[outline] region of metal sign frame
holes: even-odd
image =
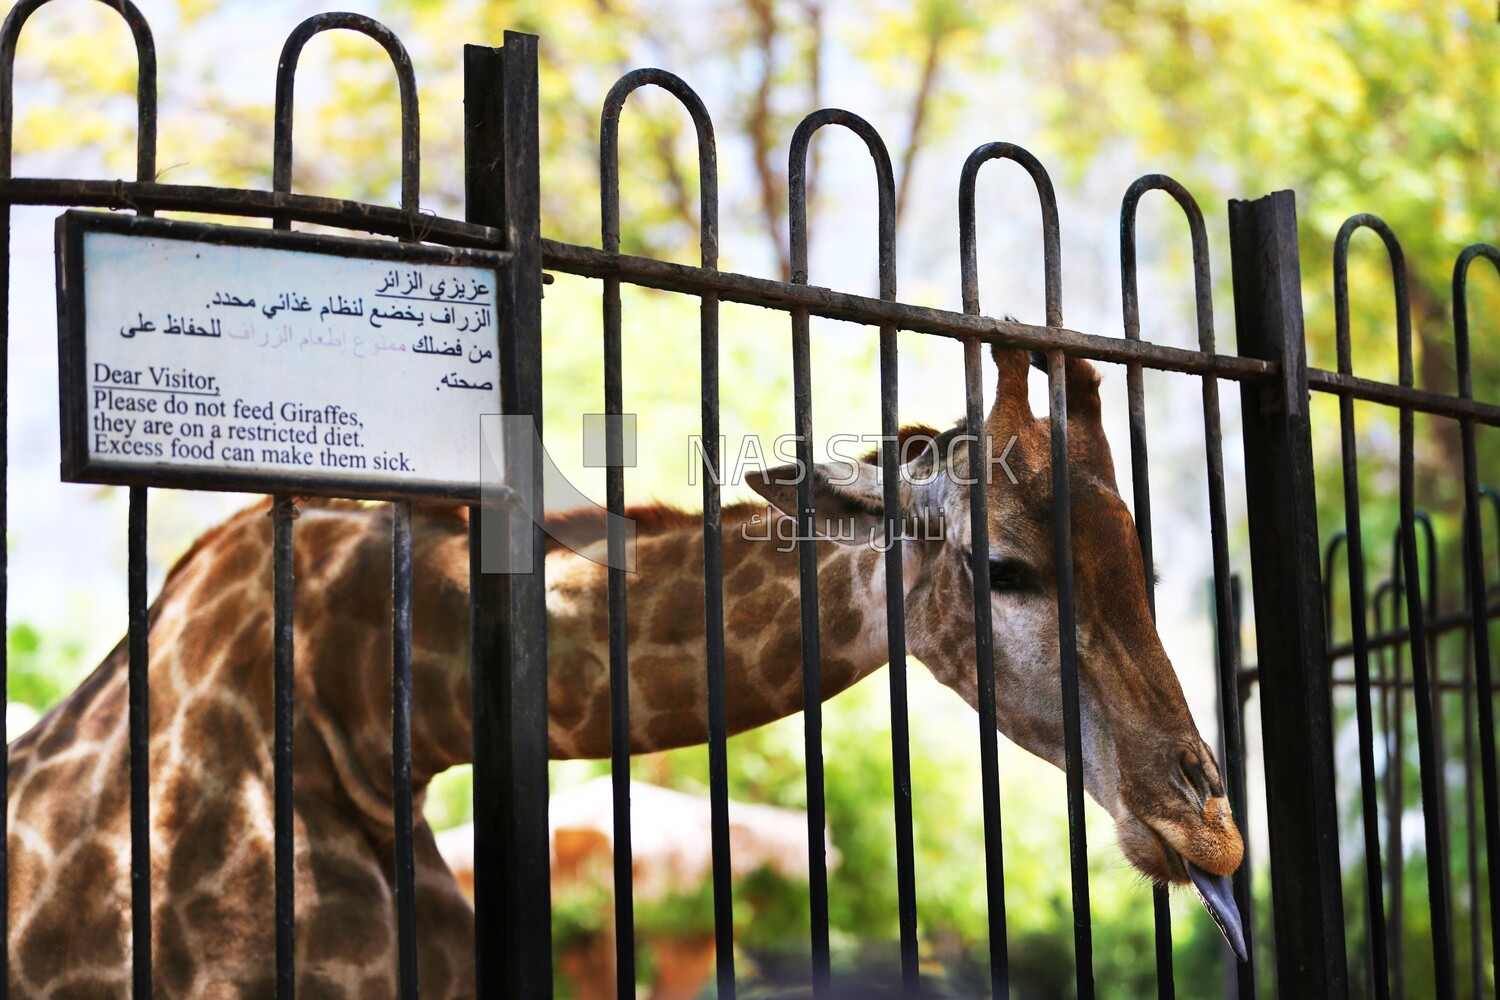
[[[470,504],[478,501],[482,486],[479,424],[475,426],[475,475],[471,485],[420,479],[375,478],[326,470],[278,473],[257,469],[210,468],[182,464],[111,461],[90,453],[88,420],[90,384],[85,297],[84,240],[90,233],[111,233],[197,243],[283,250],[403,264],[432,264],[482,268],[493,275],[497,290],[511,254],[507,252],[262,229],[71,210],[57,217],[55,233],[57,256],[59,332],[59,397],[61,417],[61,474],[64,481],[209,490],[230,490],[386,500],[397,498],[429,503]],[[484,370],[500,386],[500,358]],[[499,411],[499,390],[494,394]]]

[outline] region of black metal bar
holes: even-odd
[[[1473,635],[1471,629],[1463,632],[1461,684],[1463,791],[1465,826],[1465,865],[1468,911],[1470,990],[1475,997],[1481,997],[1484,991],[1483,922],[1480,918],[1481,908],[1478,807],[1477,748],[1474,721],[1475,711],[1475,674],[1472,661]],[[1473,542],[1465,535],[1461,544],[1465,548]]]
[[[1379,646],[1382,656],[1382,722],[1387,735],[1385,748],[1386,830],[1385,856],[1389,859],[1386,888],[1388,898],[1389,956],[1393,995],[1400,1000],[1406,996],[1405,978],[1404,891],[1405,862],[1403,820],[1405,808],[1405,690],[1412,683],[1403,679],[1405,643],[1391,643]],[[1401,617],[1399,559],[1389,578],[1376,588],[1372,601],[1377,634],[1385,634],[1386,606],[1393,626]],[[1385,680],[1384,663],[1390,663],[1389,680]],[[1400,633],[1409,638],[1409,633],[1403,628]]]
[[[1086,833],[1083,824],[1083,798],[1080,699],[1078,683],[1067,447],[1065,354],[1055,345],[1047,351],[1051,415],[1051,453],[1053,514],[1066,779],[1068,798],[1070,856],[1075,952],[1075,976],[1078,998],[1088,1000],[1093,996],[1092,941],[1087,862]],[[1054,190],[1044,166],[1028,151],[1012,143],[992,142],[975,149],[966,161],[960,195],[972,204],[972,187],[979,165],[991,159],[1009,159],[1021,166],[1032,179],[1041,209],[1044,258],[1044,291],[1047,333],[1054,336],[1062,330],[1060,228]],[[1139,350],[1146,345],[1135,343],[1128,346]]]
[[[1438,768],[1434,719],[1434,695],[1430,687],[1431,668],[1425,626],[1427,611],[1422,598],[1424,586],[1419,571],[1414,508],[1414,425],[1412,409],[1403,406],[1399,419],[1400,530],[1398,538],[1404,576],[1407,619],[1411,634],[1410,653],[1412,663],[1421,791],[1426,841],[1428,888],[1436,996],[1444,1000],[1455,996],[1448,864],[1441,819],[1443,787]],[[1409,311],[1403,308],[1397,311],[1398,366],[1401,386],[1409,388],[1414,384]],[[1387,241],[1399,303],[1405,304],[1405,264],[1394,234]]]
[[[409,56],[401,42],[389,28],[367,15],[345,12],[330,12],[309,16],[295,27],[284,43],[278,65],[275,95],[275,118],[273,168],[273,191],[290,193],[291,188],[293,95],[296,69],[302,50],[311,38],[324,31],[341,29],[354,31],[377,41],[391,58],[397,77],[400,101],[402,169],[402,210],[409,218],[417,213],[419,181],[419,110],[414,74]]]
[[[150,794],[149,629],[147,584],[147,489],[130,488],[127,538],[128,680],[128,722],[129,742],[132,996],[151,997],[153,978],[151,918]],[[106,3],[121,15],[131,32],[137,55],[137,118],[136,173],[139,181],[149,181],[156,174],[157,72],[154,39],[144,16],[130,0]],[[10,10],[0,30],[0,179],[10,180],[13,150],[13,90],[15,53],[21,31],[31,15],[50,0],[23,0]],[[6,203],[0,230],[0,248],[7,256],[0,279],[0,328],[0,435],[2,443],[8,424],[8,320],[10,203]],[[0,912],[0,942],[9,942],[8,815],[8,749],[0,758]],[[6,554],[0,551],[0,626],[9,620],[5,610],[8,573]],[[0,996],[9,995],[9,944],[0,958]],[[8,448],[0,442],[0,494],[8,494]],[[8,523],[7,501],[0,495],[0,537],[4,537]],[[8,664],[0,651],[0,693],[8,689]]]
[[[968,450],[971,546],[970,563],[973,604],[985,854],[985,868],[988,914],[991,990],[993,998],[1009,998],[1009,972],[997,739],[992,593],[989,578],[990,557],[987,486],[992,472],[988,452],[993,445],[985,427],[980,340],[972,337],[964,340],[966,419]],[[962,299],[965,315],[980,314],[976,238],[975,187],[979,168],[991,157],[983,146],[967,158],[960,179],[959,212]]]
[[[398,933],[397,962],[400,997],[411,1000],[417,996],[417,956],[410,731],[411,671],[411,506],[403,501],[393,513],[392,754],[394,848],[393,875]],[[404,46],[386,26],[366,16],[347,12],[312,15],[297,25],[284,42],[278,62],[274,108],[273,190],[290,193],[293,159],[293,114],[296,71],[304,45],[320,32],[342,29],[362,33],[382,46],[392,60],[398,81],[402,135],[402,211],[415,216],[419,207],[419,113],[413,67]],[[291,997],[295,990],[295,941],[293,835],[291,604],[291,519],[280,512],[276,523],[287,539],[276,550],[278,638],[282,615],[287,633],[284,663],[279,654],[276,675],[277,732],[276,782],[279,793],[285,785],[285,803],[278,793],[276,822],[277,996]],[[274,228],[290,229],[290,217],[275,217]]]
[[[139,182],[149,181],[155,174],[157,118],[156,54],[151,30],[144,16],[131,0],[100,0],[107,6],[119,13],[131,32],[138,60],[136,172]],[[51,0],[20,0],[8,13],[0,30],[0,177],[9,182],[12,174],[13,132],[14,62],[20,32],[32,14]]]
[[[898,909],[903,989],[914,995],[919,985],[916,895],[905,628],[903,546],[895,541],[903,518],[900,498],[901,474],[898,453],[898,333],[894,325],[882,325],[879,334],[882,439],[880,459],[886,538],[885,563],[888,660],[892,730],[892,770],[898,889]],[[876,164],[878,184],[879,297],[887,301],[896,301],[895,210],[895,187],[889,154],[876,132],[861,120],[862,134]]]
[[[619,278],[603,279],[603,347],[606,456],[606,505],[611,514],[606,525],[608,559],[607,584],[613,831],[615,959],[617,997],[629,997],[635,992],[635,948],[632,833],[630,818],[630,755],[627,590],[625,563],[622,412],[621,303]],[[610,89],[603,106],[600,128],[601,232],[603,250],[618,253],[620,242],[618,136],[619,116],[627,97],[639,83],[627,74]]]
[[[914,847],[906,666],[903,557],[902,546],[895,542],[901,523],[898,433],[900,429],[897,401],[897,327],[885,322],[879,332],[882,437],[880,451],[886,538],[885,561],[888,666],[892,727],[892,774],[897,871],[898,918],[903,989],[914,993],[919,983]],[[893,170],[887,148],[875,129],[860,117],[846,111],[826,109],[809,116],[805,139],[808,144],[815,129],[834,123],[849,129],[864,142],[875,166],[877,185],[877,227],[879,300],[895,303],[897,291],[895,248],[896,207]],[[804,233],[801,266],[805,282],[807,265]],[[799,159],[794,140],[793,160],[805,164],[805,145]],[[805,187],[802,195],[805,228]]]
[[[1445,691],[1462,694],[1464,687],[1464,682],[1460,680],[1446,680],[1440,685],[1433,683],[1434,688],[1440,687]],[[1372,690],[1387,691],[1394,687],[1394,682],[1382,679],[1377,675],[1372,675],[1370,683]],[[1335,676],[1332,681],[1337,687],[1355,687],[1355,679],[1351,676]],[[1409,632],[1404,631],[1397,634],[1397,638],[1386,644],[1387,647],[1403,645],[1409,641]],[[1403,679],[1399,685],[1403,691],[1413,690],[1414,682],[1409,679]],[[1467,628],[1464,628],[1464,637],[1467,638]],[[1372,643],[1372,652],[1376,650]],[[1467,626],[1468,622],[1462,623]]]
[[[1148,457],[1142,366],[1138,362],[1127,365],[1127,396],[1134,512],[1148,602],[1153,621],[1156,617],[1155,578]],[[1122,206],[1120,220],[1121,279],[1124,330],[1127,341],[1141,340],[1135,232],[1135,222],[1140,197],[1149,189],[1150,178],[1140,178],[1127,190]],[[1166,885],[1156,884],[1152,886],[1158,996],[1164,1000],[1176,996],[1171,944],[1171,918]]]
[[[968,445],[969,475],[974,481],[970,488],[971,570],[974,610],[974,622],[985,854],[985,868],[989,932],[991,994],[1001,999],[1009,997],[1009,972],[999,780],[991,592],[989,581],[990,554],[986,483],[989,471],[984,430],[983,397],[979,343],[971,340],[964,345],[966,386],[966,418],[971,439]]]
[[[1497,784],[1493,682],[1483,559],[1483,534],[1479,507],[1481,496],[1478,480],[1474,420],[1460,420],[1463,459],[1465,505],[1464,510],[1466,584],[1472,619],[1473,666],[1478,686],[1478,729],[1481,776],[1484,794],[1484,820],[1490,912],[1491,952],[1491,977],[1500,972],[1500,789]],[[1454,328],[1457,371],[1461,398],[1472,398],[1473,391],[1467,303],[1467,279],[1469,266],[1477,256],[1486,258],[1500,271],[1500,250],[1483,243],[1467,247],[1456,261],[1453,278]],[[1479,918],[1477,899],[1469,918],[1477,925]],[[1471,821],[1469,838],[1474,841],[1474,828]]]
[[[1473,416],[1479,423],[1494,426],[1489,404],[1405,386],[1393,385],[1313,368],[1308,368],[1308,381],[1312,390],[1351,396],[1356,399],[1409,408],[1414,411],[1455,418]]]
[[[828,929],[828,897],[825,834],[826,821],[821,736],[821,675],[816,546],[799,542],[800,621],[803,673],[804,735],[808,808],[809,883],[814,996],[828,995],[831,983]],[[793,360],[795,428],[799,469],[812,469],[811,426],[811,391],[809,329],[807,312],[799,310],[793,314]],[[809,470],[798,478],[799,538],[812,538],[815,508],[812,490],[812,475]]]
[[[1339,398],[1350,610],[1351,643],[1354,659],[1356,709],[1366,881],[1367,944],[1372,965],[1374,996],[1380,1000],[1390,998],[1389,963],[1386,951],[1387,932],[1384,908],[1371,705],[1364,552],[1361,523],[1356,439],[1352,398],[1346,395]],[[1335,242],[1333,262],[1338,366],[1341,375],[1352,375],[1352,355],[1350,343],[1347,262],[1348,242],[1357,229],[1365,226],[1375,231],[1385,244],[1392,265],[1397,315],[1407,315],[1406,288],[1399,246],[1388,226],[1372,216],[1354,216],[1342,225]],[[1331,575],[1324,583],[1331,588]]]
[[[150,790],[149,629],[147,579],[147,488],[130,486],[127,536],[128,558],[128,697],[131,813],[132,973],[132,994],[137,997],[150,997],[152,990],[152,911],[150,841]]]
[[[130,210],[188,212],[251,217],[279,218],[389,236],[414,241],[430,241],[456,247],[491,249],[505,245],[503,234],[493,228],[435,215],[342,199],[275,191],[108,180],[84,180],[37,178],[0,179],[0,201],[16,205],[61,205]]]
[[[293,521],[298,515],[294,497],[276,496],[270,514],[273,520],[273,683],[274,861],[276,997],[287,1000],[295,995],[295,918],[293,725],[294,655],[294,608]]]
[[[1243,662],[1243,615],[1242,580],[1239,574],[1231,573],[1229,583],[1231,624],[1230,639],[1235,664]],[[1246,936],[1247,948],[1253,947],[1254,936],[1260,933],[1255,918],[1255,898],[1252,892],[1242,904],[1242,917],[1244,925],[1252,930]],[[1247,789],[1245,758],[1243,748],[1237,757],[1226,754],[1226,760],[1231,768],[1230,782],[1243,789]],[[1248,797],[1236,814],[1244,830],[1251,830],[1251,821]],[[1245,858],[1242,866],[1247,871],[1246,880],[1252,884],[1251,843],[1247,838],[1245,846]],[[1236,709],[1243,718],[1247,689],[1240,687],[1235,698]],[[1270,961],[1274,966],[1273,936],[1267,935],[1261,939],[1266,948]]]
[[[810,312],[805,308],[792,309],[792,339],[796,457],[800,473],[797,484],[800,603],[800,635],[802,651],[804,732],[808,812],[810,927],[813,996],[827,996],[831,988],[827,867],[825,838],[826,816],[822,746],[822,686],[816,541],[810,544],[800,540],[815,538],[814,457],[811,405],[810,342]],[[811,140],[816,131],[827,124],[847,124],[856,117],[835,109],[823,109],[806,116],[797,126],[790,145],[788,179],[790,254],[793,285],[808,285],[807,159]]]
[[[1212,305],[1212,283],[1206,230],[1200,208],[1190,193],[1171,177],[1151,174],[1136,181],[1127,192],[1122,214],[1122,272],[1128,267],[1126,333],[1132,339],[1139,339],[1139,307],[1135,281],[1134,226],[1136,205],[1147,190],[1161,190],[1169,194],[1183,211],[1189,224],[1193,255],[1195,310],[1200,352],[1209,355],[1216,353]],[[1217,378],[1206,377],[1201,380],[1214,578],[1215,620],[1228,622],[1233,615],[1222,450],[1222,438]],[[1244,781],[1242,724],[1237,690],[1239,675],[1236,636],[1227,627],[1216,630],[1216,659],[1225,761],[1225,776],[1232,812],[1242,815],[1247,803]],[[1238,963],[1226,948],[1225,959],[1234,972],[1241,996],[1254,996],[1254,963]],[[1246,861],[1234,875],[1235,896],[1242,913],[1250,913],[1251,900],[1250,866]],[[1143,402],[1139,400],[1140,376],[1138,368],[1131,401],[1132,420],[1144,420]],[[1144,427],[1142,423],[1140,466],[1137,484],[1138,499],[1145,476]],[[1244,919],[1247,948],[1253,948],[1253,920]],[[1137,501],[1138,526],[1140,506]]]
[[[1480,497],[1488,500],[1494,520],[1497,535],[1500,535],[1500,489],[1487,484],[1479,486]],[[1497,575],[1500,575],[1500,545],[1497,545]]]
[[[1161,370],[1208,374],[1240,382],[1272,377],[1275,369],[1265,362],[1228,355],[1205,357],[1199,352],[1016,322],[895,302],[813,286],[700,268],[543,239],[543,260],[548,269],[593,278],[613,277],[645,287],[696,294],[713,291],[723,300],[760,306],[786,313],[801,308],[814,315],[872,326],[893,325],[900,330],[931,333],[959,340],[975,337],[987,343],[1045,351],[1059,346],[1073,356],[1122,363],[1137,360]],[[1481,422],[1500,424],[1500,407],[1452,402],[1454,406],[1468,405],[1480,415]]]
[[[1067,443],[1065,352],[1055,347],[1047,352],[1050,396],[1052,495],[1063,719],[1075,953],[1075,981],[1080,1000],[1093,997],[1092,942],[1083,797],[1080,698],[1077,661]],[[1060,229],[1054,190],[1046,170],[1030,152],[1011,143],[997,142],[983,145],[971,153],[964,170],[971,185],[974,178],[968,172],[989,159],[1009,159],[1021,166],[1033,181],[1041,209],[1044,250],[1044,297],[1048,333],[1062,329]]]
[[[1458,630],[1469,629],[1472,625],[1472,614],[1468,609],[1460,612],[1451,612],[1429,619],[1427,631],[1429,638]],[[1374,651],[1410,642],[1411,632],[1404,627],[1382,628],[1367,636],[1366,642],[1369,650]],[[1352,642],[1342,642],[1330,647],[1327,654],[1331,661],[1351,656],[1354,650]],[[1500,618],[1500,603],[1490,603],[1485,614],[1488,619]],[[1434,682],[1434,686],[1440,686],[1445,690],[1461,690],[1461,683],[1452,681]],[[1378,687],[1390,683],[1372,679],[1371,684]],[[1346,679],[1336,677],[1336,683],[1344,683]]]
[[[1337,617],[1334,605],[1334,564],[1339,550],[1347,544],[1349,534],[1343,528],[1334,532],[1324,549],[1322,578],[1324,602],[1325,625],[1328,631],[1326,638],[1327,646],[1331,651],[1334,647],[1334,630]],[[1330,661],[1334,658],[1330,655]]]
[[[1442,692],[1447,686],[1457,690],[1462,684],[1451,685],[1442,679],[1442,663],[1438,649],[1438,637],[1427,624],[1438,615],[1440,570],[1439,551],[1431,515],[1425,510],[1417,509],[1413,511],[1414,525],[1422,536],[1426,556],[1423,595],[1424,612],[1423,619],[1427,661],[1432,669],[1427,683],[1431,694],[1432,734],[1432,766],[1437,778],[1438,795],[1432,805],[1436,810],[1444,858],[1451,857],[1450,811],[1444,777],[1447,759],[1442,707]],[[1450,881],[1446,900],[1449,928],[1454,922],[1450,867],[1448,877]]]
[[[412,834],[413,818],[411,740],[412,656],[412,510],[409,501],[392,503],[392,754],[395,832],[394,881],[398,934],[398,979],[400,996],[411,999],[417,996],[418,980],[415,896],[415,860]]]
[[[501,508],[498,520],[513,559],[524,554],[532,573],[483,573],[480,560],[486,546],[485,507],[471,510],[470,588],[471,594],[475,831],[476,971],[478,996],[525,1000],[552,994],[548,796],[547,636],[542,528],[525,513],[543,511],[540,449],[532,449],[528,468],[507,448],[507,482],[519,483],[523,510]],[[502,323],[500,382],[504,412],[531,416],[538,439],[542,431],[541,310],[542,279],[539,234],[538,60],[536,36],[506,31],[503,48],[465,46],[466,217],[505,232],[512,261],[499,275]]]
[[[1068,462],[1065,354],[1055,347],[1047,352],[1050,399],[1052,495],[1065,758],[1068,805],[1076,987],[1080,1000],[1093,997],[1092,940],[1083,795],[1080,702],[1076,641]],[[1041,208],[1044,246],[1044,290],[1047,328],[1062,329],[1060,243],[1060,228],[1054,191],[1044,167],[1030,152],[1008,143],[990,143],[970,156],[1011,159],[1028,172],[1035,186]]]
[[[1326,669],[1315,499],[1294,196],[1284,190],[1252,202],[1229,202],[1234,297],[1240,353],[1278,364],[1280,377],[1242,390],[1242,415],[1257,638],[1259,651],[1278,990],[1283,997],[1343,1000],[1349,993],[1341,893],[1330,693]]]
[[[721,498],[722,469],[720,448],[719,315],[717,293],[704,292],[701,299],[700,312],[704,533],[705,631],[710,787],[710,823],[715,922],[717,994],[725,1000],[731,1000],[736,994],[731,855],[728,813],[727,734]],[[675,96],[688,113],[696,131],[700,188],[700,264],[706,271],[718,269],[718,186],[716,145],[711,118],[700,97],[681,78],[658,68],[635,70],[617,83],[604,107],[616,120],[627,96],[644,85],[654,85]],[[609,160],[613,168],[614,236],[618,246],[618,161],[616,123],[612,122]]]
[[[1215,656],[1227,645],[1233,663],[1241,663],[1242,605],[1240,576],[1230,572],[1227,583],[1228,598],[1227,613],[1220,605],[1217,578],[1209,583]],[[1245,982],[1248,978],[1253,986],[1254,956],[1254,896],[1247,892],[1242,900],[1236,887],[1236,901],[1239,906],[1245,931],[1246,946],[1252,957],[1251,963],[1238,963],[1231,954],[1225,959],[1223,982],[1225,1000],[1255,997],[1254,992],[1245,992]],[[1243,742],[1237,754],[1231,751],[1225,729],[1221,726],[1219,750],[1224,762],[1226,784],[1231,788],[1246,788]],[[1249,671],[1240,670],[1235,685],[1226,686],[1221,682],[1216,692],[1221,717],[1225,712],[1225,698],[1232,699],[1237,716],[1242,718],[1244,697],[1249,687],[1243,683]],[[1247,886],[1253,884],[1249,841],[1247,837],[1244,859],[1241,866]],[[1243,831],[1250,828],[1248,806],[1247,802],[1232,809]]]
[[[1065,357],[1060,350],[1048,353],[1048,377],[1050,398],[1052,497],[1059,634],[1059,649],[1068,811],[1077,994],[1083,1000],[1093,997],[1092,946],[1082,768],[1081,711],[1077,654],[1069,482]]]

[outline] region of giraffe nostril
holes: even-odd
[[[1211,785],[1206,771],[1199,757],[1191,752],[1186,752],[1181,757],[1179,763],[1181,774],[1188,787],[1196,796],[1200,804],[1207,802],[1212,796]]]

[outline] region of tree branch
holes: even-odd
[[[747,133],[751,141],[754,167],[758,184],[762,220],[776,256],[782,280],[790,280],[791,271],[788,248],[781,236],[782,204],[785,181],[775,170],[771,161],[772,138],[770,101],[774,75],[774,43],[776,30],[773,0],[749,0],[749,6],[755,22],[757,44],[761,57],[761,75],[746,124]]]
[[[671,200],[676,214],[691,227],[698,218],[698,213],[677,159],[677,139],[679,130],[674,123],[652,122],[659,128],[654,128],[653,147],[659,159],[672,193]]]
[[[929,36],[920,85],[913,101],[907,140],[901,163],[901,171],[895,207],[896,221],[899,222],[904,213],[915,161],[921,145],[930,107],[936,88],[936,82],[941,63],[942,47],[948,32],[941,28],[935,28]]]
[[[822,52],[824,33],[822,0],[804,0],[809,35],[806,52],[810,109],[821,109],[824,105],[823,97]],[[815,195],[816,180],[820,161],[818,149],[815,144],[810,152],[806,176],[807,202],[811,213],[816,202]]]

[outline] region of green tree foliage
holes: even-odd
[[[1191,185],[1212,219],[1226,197],[1254,197],[1276,188],[1292,187],[1298,195],[1309,353],[1312,364],[1335,368],[1332,257],[1333,239],[1346,217],[1365,210],[1386,219],[1403,243],[1409,277],[1418,385],[1443,393],[1456,390],[1449,286],[1456,254],[1471,242],[1497,239],[1500,193],[1493,182],[1500,100],[1500,68],[1493,59],[1500,37],[1492,6],[1387,0],[1350,4],[1280,0],[1248,9],[1175,0],[1082,0],[1032,15],[1037,69],[1053,80],[1047,95],[1052,137],[1072,164],[1083,165],[1123,143]],[[1356,235],[1350,254],[1351,328],[1356,374],[1394,381],[1397,375],[1390,270],[1377,236]],[[1420,500],[1442,516],[1442,535],[1454,543],[1461,497],[1456,427],[1450,421],[1418,419]],[[1500,354],[1482,349],[1500,309],[1500,284],[1480,267],[1474,271],[1475,391],[1480,399],[1500,396]],[[1392,526],[1394,435],[1370,428],[1375,412],[1360,414],[1365,481],[1384,494],[1369,510],[1383,540]],[[1320,410],[1321,511],[1326,529],[1343,523],[1335,407]],[[1498,444],[1480,435],[1490,476],[1500,475]]]
[[[6,638],[8,699],[38,709],[49,707],[68,694],[88,669],[81,660],[83,644],[78,638],[59,633],[44,635],[32,626],[23,623],[9,627]]]

